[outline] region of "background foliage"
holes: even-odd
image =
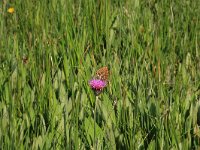
[[[0,135],[0,149],[122,149],[197,149],[200,145],[200,70],[200,31],[200,1],[176,0],[164,0],[160,1],[154,0],[128,0],[124,1],[116,0],[92,0],[86,1],[58,0],[42,0],[38,1],[30,0],[2,0],[0,4]],[[95,97],[88,84],[97,69],[103,66],[109,66],[110,73],[109,85],[99,97]],[[14,12],[7,10],[14,7]]]

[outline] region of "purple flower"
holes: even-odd
[[[107,83],[105,81],[97,79],[93,79],[89,81],[89,84],[92,89],[96,91],[101,91],[105,86],[106,88]]]

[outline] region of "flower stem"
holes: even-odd
[[[94,115],[94,146],[93,146],[95,150],[97,150],[97,146],[96,133],[96,114],[97,108],[98,96],[96,96],[95,106]]]

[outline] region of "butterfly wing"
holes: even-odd
[[[98,70],[96,72],[95,78],[102,80],[107,82],[109,74],[109,72],[107,67],[103,67]]]

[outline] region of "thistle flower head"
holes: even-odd
[[[98,90],[96,91],[101,90],[105,87],[106,87],[106,84],[108,84],[104,81],[99,79],[93,79],[89,81],[89,83],[90,87],[94,90]]]

